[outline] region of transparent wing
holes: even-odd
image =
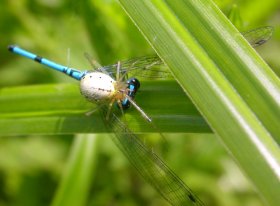
[[[136,77],[138,76],[151,79],[158,78],[171,78],[172,76],[171,74],[160,58],[156,55],[147,56],[139,57],[123,61],[120,61],[120,67],[121,74]],[[261,45],[268,41],[271,37],[273,33],[273,27],[265,26],[248,31],[242,33],[243,35],[254,48]],[[117,63],[111,65],[105,66],[97,69],[108,74],[114,77],[117,70]]]
[[[123,61],[120,61],[120,70],[121,74],[126,74],[130,76],[136,77],[139,76],[152,79],[155,78],[168,78],[172,76],[168,70],[167,67],[163,66],[164,65],[162,60],[156,55],[150,55],[152,56],[147,56],[139,57]],[[107,73],[112,76],[114,76],[116,72],[117,64],[118,63],[106,66],[105,66],[99,69],[99,70]]]
[[[273,27],[267,26],[258,28],[245,32],[242,33],[243,35],[252,46],[255,47],[259,46],[263,44],[268,41],[271,37],[273,33],[274,30]]]
[[[143,177],[146,181],[150,183],[162,196],[165,199],[172,205],[177,206],[199,206],[204,205],[185,184],[154,152],[150,149],[146,147],[144,143],[130,130],[126,126],[116,115],[117,114],[112,113],[110,120],[105,122],[109,129],[113,131],[115,135],[112,139],[115,143],[121,150],[132,164]],[[103,116],[107,113],[103,106]]]

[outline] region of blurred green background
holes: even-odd
[[[103,65],[113,63],[117,60],[154,53],[152,49],[116,1],[112,0],[78,0],[1,0],[0,7],[0,88],[7,87],[49,83],[76,82],[65,76],[46,69],[42,66],[21,57],[12,54],[7,51],[7,45],[15,44],[60,63],[83,69],[88,69],[90,65],[84,57],[84,52],[88,52]],[[72,143],[75,139],[74,135],[47,136],[38,136],[0,137],[0,205],[50,205],[68,160]],[[233,206],[241,205],[252,206],[264,205],[252,185],[248,182],[232,159],[215,136],[211,134],[166,134],[168,145],[168,151],[164,150],[162,155],[168,164],[186,182],[199,197],[210,205],[222,205]],[[97,135],[97,145],[96,150],[97,160],[88,199],[85,205],[168,205],[136,172],[121,153],[106,135]],[[232,13],[233,4],[238,6],[231,20],[243,31],[266,25],[272,25],[276,30],[271,40],[257,50],[277,74],[280,75],[280,7],[279,0],[233,0],[219,1],[215,1],[228,17]],[[157,144],[164,144],[160,140]]]

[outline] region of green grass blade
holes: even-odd
[[[231,153],[269,204],[276,205],[280,200],[280,181],[280,153],[279,148],[275,140],[279,143],[280,101],[280,81],[265,63],[249,45],[242,36],[232,25],[211,1],[207,0],[199,1],[185,1],[179,0],[171,1],[144,1],[120,0],[123,7],[157,52],[167,64],[181,86],[190,97],[216,133],[220,136]]]
[[[104,127],[103,122],[99,116],[99,111],[88,117],[85,113],[97,106],[88,102],[81,96],[77,85],[71,84],[59,84],[57,85],[49,85],[29,86],[9,88],[4,88],[0,90],[0,135],[48,134],[62,134],[85,133],[106,133],[107,131]],[[210,132],[209,127],[195,108],[175,82],[161,81],[159,82],[142,82],[140,90],[136,98],[137,103],[150,115],[161,132]],[[131,128],[137,132],[154,132],[153,127],[146,122],[132,107],[127,113],[126,118]]]
[[[69,157],[67,165],[59,186],[52,203],[52,206],[68,205],[66,206],[86,205],[86,203],[92,182],[92,178],[93,178],[97,163],[96,164],[97,150],[97,135],[77,135],[73,143],[71,153]]]

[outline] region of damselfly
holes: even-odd
[[[61,72],[75,79],[80,81],[80,87],[82,95],[90,101],[98,103],[104,115],[106,124],[115,134],[114,141],[133,165],[144,178],[147,181],[154,186],[157,191],[172,205],[204,205],[176,174],[149,148],[130,130],[127,128],[126,124],[119,119],[118,112],[111,112],[115,101],[123,114],[123,109],[127,109],[131,104],[137,109],[146,120],[151,121],[150,117],[135,103],[134,98],[140,86],[140,81],[133,76],[141,75],[148,77],[162,77],[169,73],[165,71],[153,70],[154,66],[163,64],[160,58],[156,56],[142,57],[133,59],[126,61],[121,61],[112,65],[96,68],[92,71],[81,71],[77,69],[64,66],[38,56],[32,53],[15,46],[9,46],[9,50],[12,52],[36,61],[53,69]],[[249,38],[252,46],[258,46],[264,43],[270,38],[272,31],[272,27],[261,27],[261,28],[244,33],[245,37]],[[126,78],[129,73],[132,78]]]
[[[97,102],[100,106],[101,111],[103,112],[106,126],[115,134],[114,141],[141,175],[169,202],[173,205],[204,205],[175,173],[149,148],[132,131],[128,129],[125,123],[120,120],[118,116],[120,112],[110,112],[115,101],[120,109],[126,109],[131,104],[139,111],[146,120],[152,121],[139,106],[133,100],[140,86],[140,82],[135,78],[125,79],[128,70],[136,71],[137,70],[149,70],[151,67],[162,63],[157,56],[152,56],[123,62],[124,68],[121,61],[116,64],[111,66],[98,68],[93,71],[81,71],[58,64],[15,46],[9,46],[10,51],[20,55],[34,60],[51,68],[66,74],[75,79],[80,80],[81,93],[90,101]],[[113,72],[113,67],[117,71]]]

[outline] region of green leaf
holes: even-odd
[[[276,206],[280,201],[280,186],[279,182],[280,172],[280,152],[276,140],[279,144],[280,100],[280,81],[267,65],[215,5],[209,0],[198,1],[168,0],[164,1],[150,0],[141,1],[125,0],[119,0],[128,14],[156,51],[169,67],[177,81],[188,95],[214,131],[222,140],[228,149],[268,203]]]
[[[237,5],[233,5],[230,11],[229,16],[230,21],[234,24],[234,26],[240,30],[243,30],[244,24],[242,19],[240,15],[239,9]]]
[[[97,110],[96,105],[86,101],[79,92],[78,85],[72,84],[56,84],[50,85],[27,86],[10,88],[4,88],[0,90],[0,135],[48,134],[63,134],[86,133],[102,133],[107,132],[98,111],[89,116],[84,115],[86,112],[94,109]],[[140,90],[136,98],[137,103],[153,118],[154,123],[161,132],[211,132],[208,126],[190,101],[184,94],[178,85],[173,81],[160,81],[158,82],[142,82]],[[132,108],[126,112],[126,119],[130,127],[137,132],[159,132],[153,130],[153,127],[147,123],[135,109]]]
[[[73,206],[80,205],[85,205],[87,200],[90,188],[96,167],[97,163],[97,147],[98,149],[97,135],[87,135],[77,135],[73,143],[71,153],[68,160],[67,165],[58,189],[52,203],[52,206],[61,205]]]

